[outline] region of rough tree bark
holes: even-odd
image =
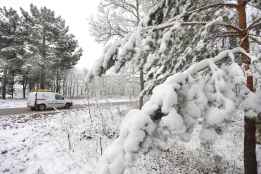
[[[250,118],[246,116],[245,115],[244,122],[244,129],[245,133],[244,140],[244,166],[245,174],[257,174],[257,170],[256,151],[256,122],[254,118]],[[240,34],[240,46],[248,52],[250,51],[250,47],[247,28],[246,13],[246,7],[247,1],[245,0],[238,0],[238,4],[237,9],[239,16],[239,27],[243,30]],[[242,58],[241,62],[247,77],[246,86],[252,91],[254,91],[253,81],[253,77],[250,70],[250,65],[251,61],[249,57],[243,55]]]

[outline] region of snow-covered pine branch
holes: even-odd
[[[236,4],[232,3],[215,3],[213,4],[207,5],[196,9],[194,10],[189,11],[185,13],[185,15],[189,15],[194,13],[197,12],[198,12],[212,8],[218,8],[216,7],[221,8],[225,7],[228,8],[236,8],[237,6]]]
[[[247,4],[257,9],[261,10],[261,2],[258,0],[250,0],[250,3]]]
[[[157,4],[134,32],[130,34],[119,42],[116,47],[112,45],[112,51],[106,50],[99,61],[94,72],[105,72],[107,68],[115,67],[116,72],[128,61],[133,60],[137,62],[137,66],[143,67],[146,74],[147,89],[151,89],[153,94],[148,102],[144,105],[142,109],[130,112],[126,117],[121,128],[121,134],[114,144],[109,149],[105,154],[101,162],[100,173],[123,173],[132,166],[132,162],[137,156],[139,152],[147,152],[152,148],[161,144],[175,135],[184,140],[189,140],[195,124],[199,121],[202,125],[200,137],[203,142],[211,142],[216,139],[220,125],[226,125],[231,116],[238,110],[257,110],[257,105],[261,103],[256,95],[249,91],[245,84],[245,75],[249,77],[250,70],[243,72],[234,59],[238,52],[246,54],[243,50],[237,48],[230,51],[221,52],[218,56],[213,59],[206,59],[215,56],[220,51],[233,48],[237,46],[237,41],[230,37],[215,37],[217,33],[224,33],[228,35],[236,36],[244,34],[246,41],[248,33],[232,24],[238,22],[237,14],[234,11],[227,8],[219,8],[224,5],[221,5],[216,8],[212,8],[213,2],[205,1],[188,1],[184,0],[176,1],[170,1],[162,0]],[[199,9],[200,13],[188,13],[195,9]],[[254,113],[246,112],[246,119]],[[233,4],[229,7],[242,7],[237,4]],[[221,3],[226,1],[221,0],[217,0],[216,3]],[[227,64],[230,59],[233,64]]]
[[[160,30],[171,27],[177,24],[178,23],[182,26],[190,26],[201,25],[203,26],[209,24],[206,22],[200,22],[196,21],[192,22],[178,22],[174,21],[176,22],[168,22],[155,26],[145,28],[144,30],[148,30],[150,29],[154,31],[156,30]],[[222,22],[214,22],[216,23],[212,23],[212,25],[220,26],[235,30],[235,31],[239,32],[243,31],[241,29],[233,25]]]
[[[147,17],[142,20],[139,26],[132,32],[128,34],[122,39],[113,43],[108,44],[103,54],[94,67],[90,75],[102,75],[109,69],[113,67],[117,73],[128,61],[136,62],[138,67],[144,67],[144,72],[148,76],[144,79],[155,87],[155,84],[150,83],[152,79],[155,83],[159,79],[165,79],[172,74],[186,69],[192,63],[200,61],[204,57],[209,57],[213,56],[219,51],[230,48],[228,46],[224,45],[220,42],[214,45],[210,38],[215,39],[220,39],[217,37],[211,37],[211,33],[216,33],[217,29],[221,26],[227,30],[239,31],[240,29],[225,21],[222,16],[234,16],[226,9],[220,9],[216,11],[212,11],[200,16],[196,14],[191,14],[188,20],[185,21],[179,16],[187,11],[192,11],[187,7],[201,6],[195,2],[190,2],[194,5],[184,1],[176,4],[173,2],[162,1],[153,8],[151,10]],[[161,10],[164,15],[162,21],[156,17],[161,14]],[[209,19],[208,15],[217,16],[208,20],[204,20],[205,17]],[[187,5],[182,5],[182,11],[180,8],[179,3],[188,3]],[[179,9],[180,14],[176,14],[175,9]],[[173,12],[174,16],[169,16],[170,11]],[[174,3],[172,5],[168,3]]]
[[[132,110],[127,114],[121,124],[119,137],[109,146],[102,157],[97,169],[99,174],[122,174],[126,172],[131,173],[131,169],[134,161],[138,158],[139,153],[146,153],[155,148],[159,147],[175,137],[180,137],[180,140],[189,141],[195,125],[200,121],[202,125],[202,129],[199,135],[202,143],[213,143],[218,136],[219,132],[215,129],[222,125],[230,125],[227,121],[231,119],[235,110],[242,109],[240,110],[249,109],[256,111],[261,111],[257,106],[261,103],[257,96],[247,89],[245,85],[245,76],[240,66],[235,61],[235,54],[240,53],[251,56],[239,47],[234,49],[223,51],[213,58],[203,60],[191,66],[186,70],[169,77],[165,82],[155,87],[152,95],[146,104],[139,110]],[[220,61],[225,59],[232,63],[223,64],[219,68],[217,65]],[[208,69],[207,74],[201,73],[204,69]],[[253,56],[252,60],[257,60]]]
[[[255,26],[261,25],[261,17],[257,19],[252,22],[247,28],[248,30],[252,30],[250,29],[257,27]]]

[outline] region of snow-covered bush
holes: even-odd
[[[171,149],[164,151],[160,150],[156,150],[152,151],[148,154],[144,155],[141,155],[139,160],[135,164],[134,172],[139,173],[146,173],[155,174],[164,173],[168,174],[173,173],[183,174],[187,173],[192,174],[213,173],[218,174],[230,174],[232,173],[243,174],[243,163],[242,159],[238,159],[235,161],[226,159],[214,153],[213,151],[209,152],[202,148],[196,149],[192,151],[187,149],[183,146],[174,144]],[[228,150],[227,153],[231,153]],[[238,153],[241,155],[242,157],[242,153]],[[242,148],[242,146],[239,147]]]
[[[248,54],[240,48],[224,51],[215,57],[203,60],[193,65],[183,72],[178,73],[170,77],[163,83],[154,88],[153,93],[147,103],[143,106],[141,110],[133,110],[128,113],[122,122],[119,136],[106,150],[100,162],[98,169],[98,173],[103,174],[122,174],[126,172],[131,172],[133,161],[135,161],[140,153],[147,153],[155,147],[163,147],[168,143],[178,138],[184,141],[189,141],[197,123],[202,124],[199,136],[202,144],[213,144],[222,132],[222,129],[228,127],[232,117],[239,119],[233,114],[238,114],[238,118],[243,116],[236,111],[240,110],[245,111],[255,111],[253,112],[246,112],[247,114],[257,112],[259,108],[255,106],[261,103],[255,94],[248,90],[245,84],[245,76],[240,66],[235,61],[234,53],[239,53]],[[217,65],[224,59],[231,63],[224,63],[219,66]],[[257,60],[253,57],[252,60]]]

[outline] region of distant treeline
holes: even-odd
[[[62,89],[60,93],[69,98],[104,98],[121,97],[138,98],[140,91],[139,78],[134,75],[129,74],[107,75],[100,77],[94,79],[90,82],[87,76],[87,70],[80,71],[78,70],[72,70],[69,72],[67,72],[62,81]],[[54,91],[56,89],[51,89]]]

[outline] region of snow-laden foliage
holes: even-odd
[[[204,12],[190,13],[188,12],[206,5],[213,4],[213,2],[205,1],[176,1],[172,0],[168,1],[162,0],[156,6],[152,8],[147,16],[142,20],[137,28],[122,39],[116,42],[110,43],[108,47],[106,47],[102,56],[97,62],[92,73],[95,75],[100,75],[106,72],[112,66],[117,73],[128,61],[132,61],[136,62],[138,67],[144,67],[144,70],[147,75],[146,80],[154,80],[147,88],[151,88],[157,84],[161,83],[170,75],[188,68],[192,63],[197,62],[205,58],[212,57],[225,48],[234,47],[229,44],[226,38],[223,43],[219,36],[221,31],[226,31],[226,28],[221,29],[222,24],[229,21],[233,22],[233,17],[235,14],[228,9],[221,8],[205,10]],[[213,42],[213,39],[220,39],[216,42]],[[222,2],[222,0],[214,3]]]
[[[261,1],[257,0],[250,0],[251,5],[261,10]]]
[[[162,146],[175,137],[179,137],[181,140],[190,141],[196,122],[201,124],[201,130],[199,135],[200,139],[203,144],[212,144],[217,138],[220,133],[220,125],[228,126],[232,116],[237,110],[250,111],[255,111],[244,113],[252,116],[254,112],[260,112],[259,106],[261,103],[260,99],[245,86],[245,76],[240,66],[235,61],[235,53],[246,53],[240,48],[234,49],[221,52],[220,54],[213,58],[203,60],[190,67],[185,71],[171,76],[163,83],[155,87],[152,95],[145,105],[139,110],[133,110],[128,113],[122,122],[119,136],[107,149],[104,154],[98,167],[98,174],[122,174],[127,171],[131,173],[131,169],[133,162],[137,158],[139,153],[148,153],[153,147]],[[220,66],[216,65],[225,59],[232,63],[224,63]]]

